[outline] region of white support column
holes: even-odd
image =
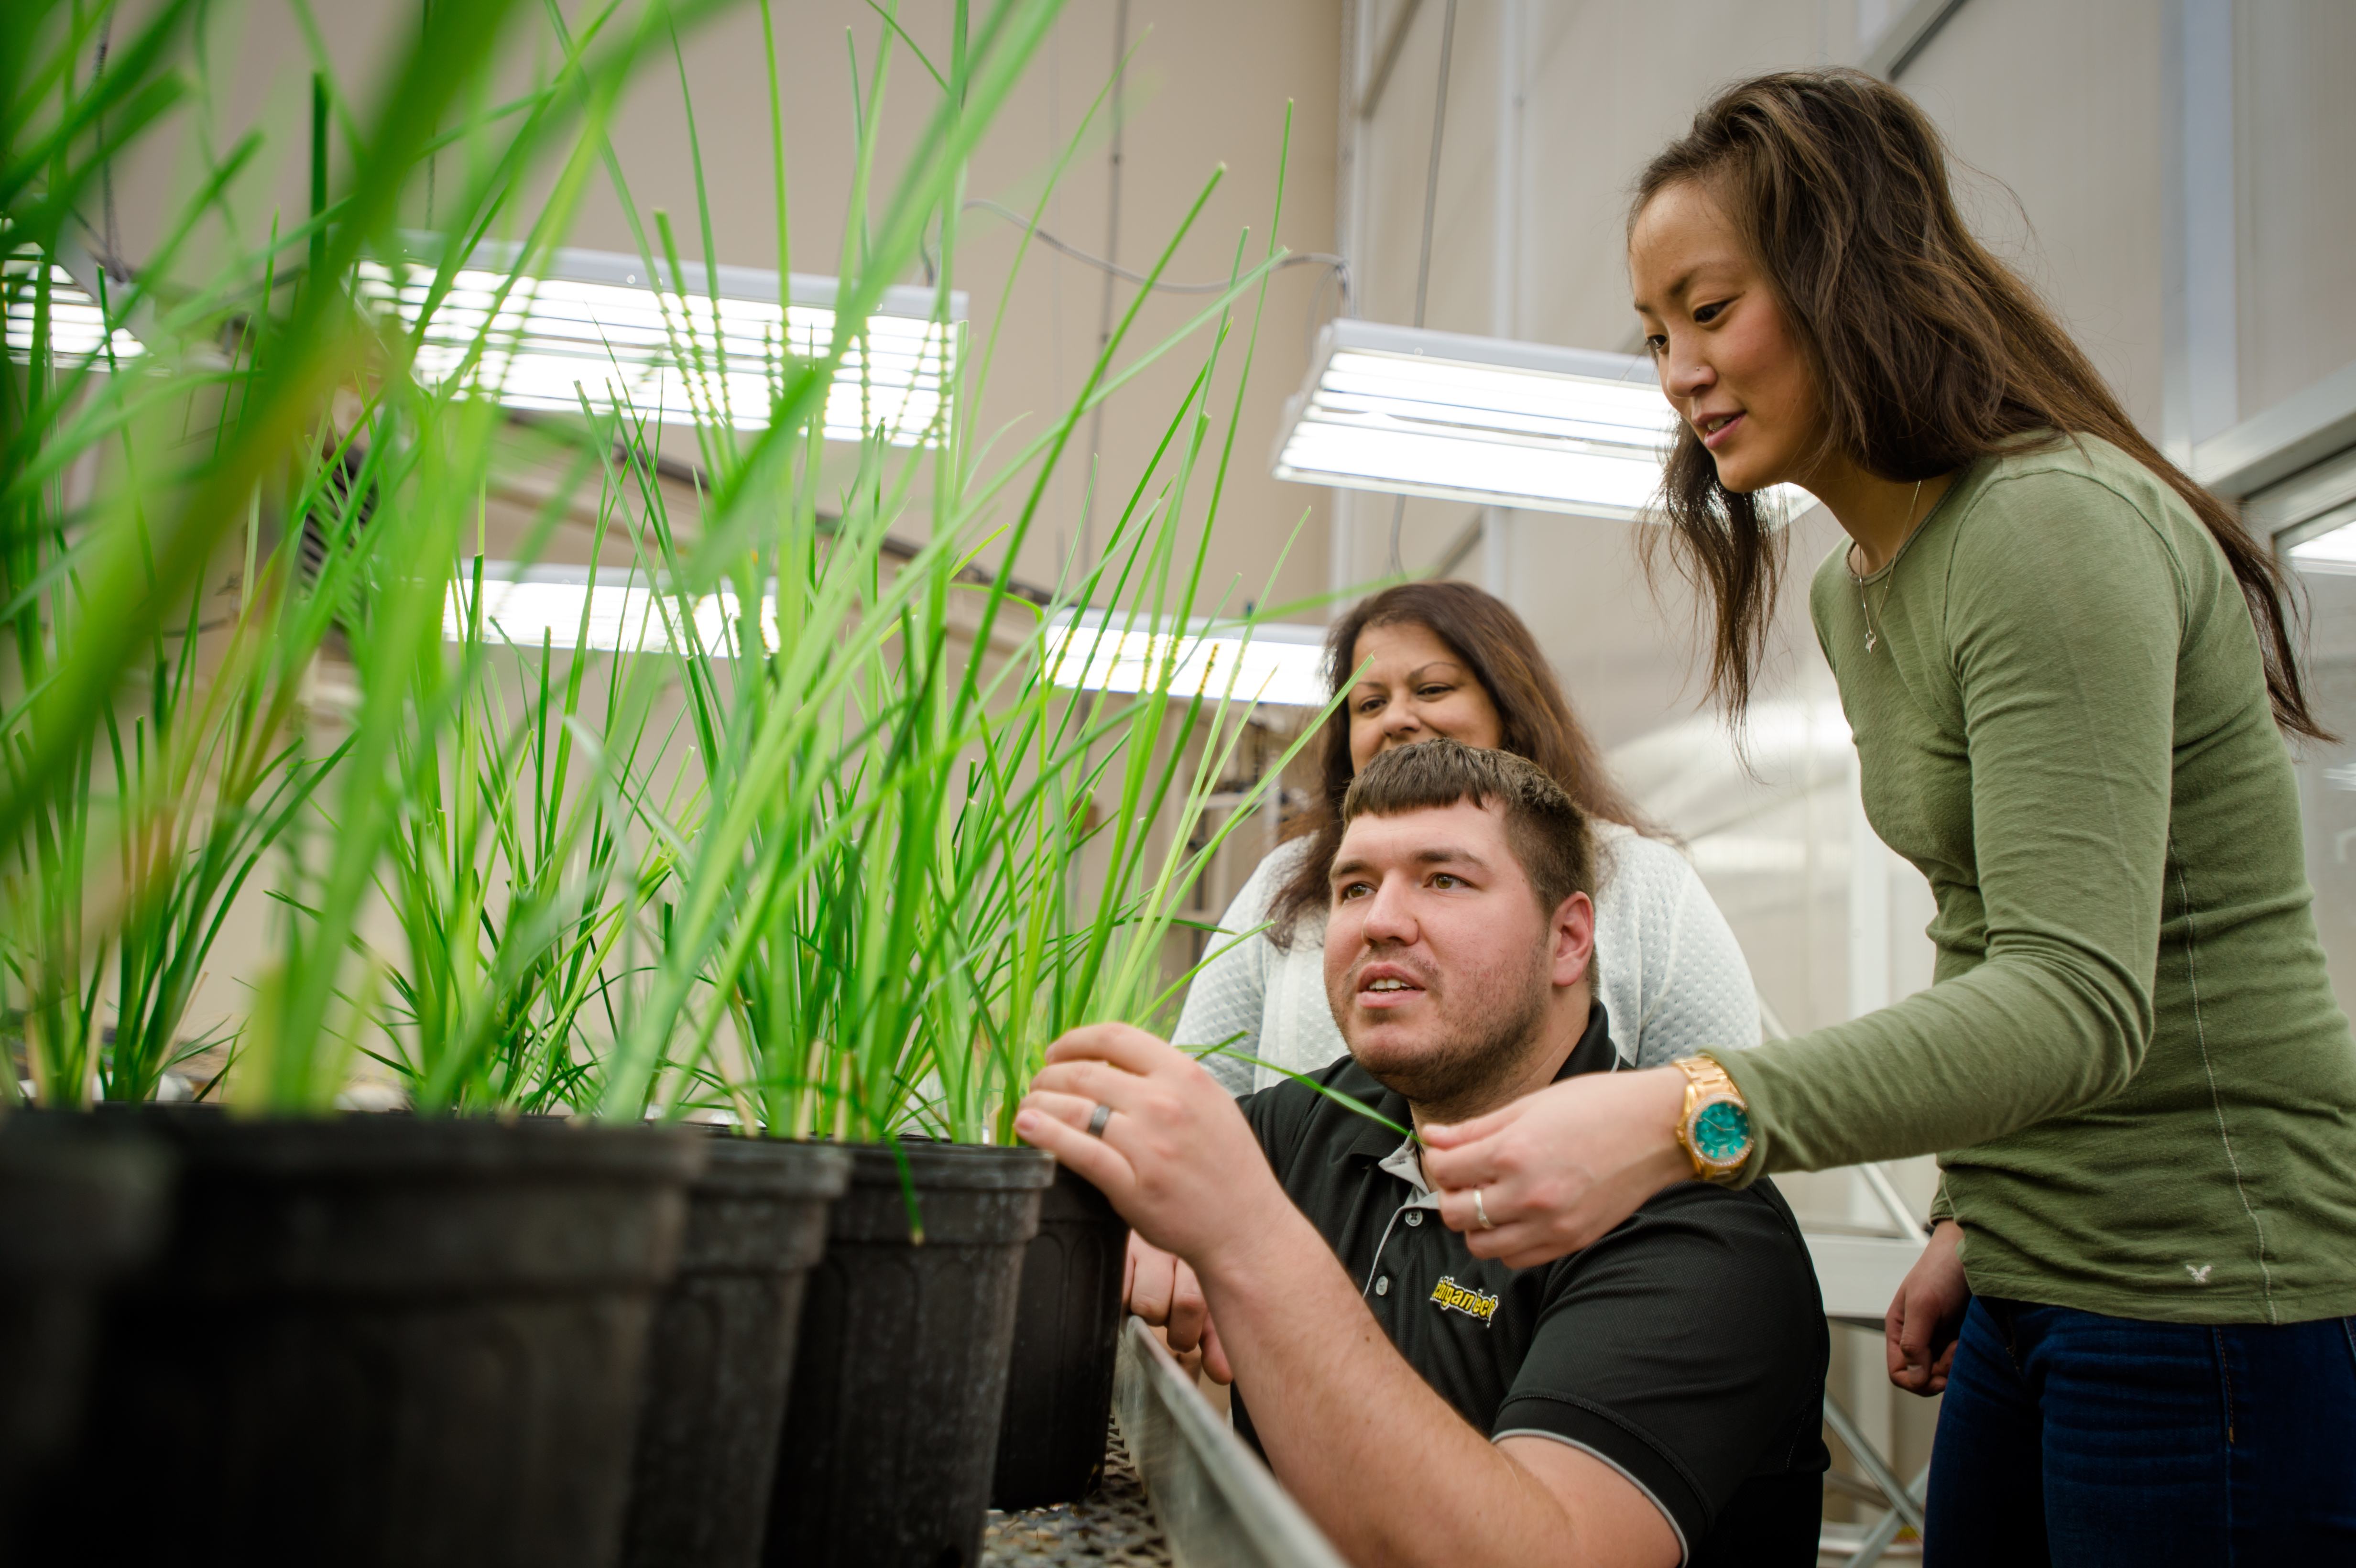
[[[1517,515],[1513,508],[1491,507],[1483,508],[1481,541],[1481,584],[1486,592],[1512,606],[1517,598],[1514,591],[1514,554],[1518,533]]]
[[[1518,337],[1523,184],[1523,121],[1527,0],[1499,0],[1497,7],[1496,114],[1493,191],[1493,229],[1490,336],[1502,338]],[[1513,605],[1518,522],[1514,508],[1485,508],[1483,520],[1482,580],[1485,592]]]
[[[1491,303],[1489,330],[1493,336],[1510,338],[1518,336],[1524,134],[1523,131],[1527,0],[1497,0],[1498,47],[1496,69]]]
[[[1850,768],[1847,981],[1848,1017],[1857,1018],[1889,1006],[1892,999],[1890,853],[1867,819],[1860,794],[1858,765],[1853,758]]]
[[[2196,443],[2235,424],[2239,419],[2236,260],[2239,226],[2235,192],[2233,0],[2164,0],[2167,177],[2163,221],[2164,351],[2163,445],[2173,461],[2188,466]]]
[[[1375,6],[1370,0],[1344,0],[1344,48],[1335,246],[1351,269],[1348,314],[1357,315],[1367,274],[1367,208],[1372,177],[1368,121],[1359,108],[1373,65]],[[1365,577],[1358,558],[1358,521],[1368,499],[1360,492],[1336,487],[1329,489],[1328,620],[1339,619],[1349,608],[1340,596]]]
[[[1892,997],[1890,852],[1873,830],[1862,805],[1860,768],[1853,752],[1849,768],[1848,814],[1847,979],[1848,1017],[1857,1018],[1890,1005]],[[1880,1350],[1859,1336],[1844,1334],[1838,1338],[1847,1344],[1848,1392],[1844,1401],[1866,1440],[1883,1455],[1889,1453],[1892,1434],[1891,1392]],[[1849,1219],[1873,1224],[1883,1219],[1878,1200],[1860,1174],[1847,1172]]]

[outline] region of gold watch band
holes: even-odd
[[[1730,1098],[1748,1108],[1730,1077],[1714,1059],[1701,1056],[1681,1058],[1673,1064],[1688,1077],[1687,1109],[1689,1115],[1697,1098]]]
[[[1674,1134],[1687,1154],[1697,1179],[1720,1184],[1731,1183],[1739,1175],[1749,1154],[1729,1165],[1707,1159],[1693,1136],[1697,1115],[1705,1106],[1721,1101],[1730,1102],[1747,1115],[1748,1104],[1731,1078],[1718,1062],[1708,1057],[1695,1056],[1677,1060],[1673,1063],[1687,1079],[1682,1110]]]

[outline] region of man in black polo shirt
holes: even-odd
[[[1789,1209],[1764,1180],[1739,1192],[1695,1182],[1667,1189],[1586,1251],[1525,1271],[1477,1259],[1440,1221],[1405,1125],[1470,1120],[1571,1072],[1611,1070],[1615,1060],[1588,981],[1593,927],[1588,832],[1577,808],[1542,772],[1518,758],[1437,741],[1383,753],[1360,773],[1347,797],[1325,948],[1327,990],[1352,1055],[1312,1076],[1236,1102],[1187,1055],[1126,1026],[1095,1026],[1057,1041],[1017,1121],[1017,1130],[1102,1188],[1141,1237],[1140,1270],[1190,1269],[1210,1307],[1205,1349],[1237,1381],[1236,1420],[1295,1497],[1352,1561],[1425,1564],[1813,1563],[1826,1453],[1817,1423],[1828,1344],[1812,1269]]]

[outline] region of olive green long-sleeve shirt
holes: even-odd
[[[2228,564],[2198,517],[2158,477],[2110,444],[2091,439],[1983,460],[1964,474],[1889,568],[1859,585],[1837,551],[1815,574],[1811,609],[1858,747],[1865,811],[1879,835],[1926,875],[1937,899],[1935,984],[1892,1008],[1791,1040],[1715,1054],[1749,1100],[1765,1170],[1812,1169],[1941,1150],[1943,1208],[1965,1225],[1964,1264],[1975,1292],[2157,1321],[2290,1322],[2356,1313],[2356,1040],[2329,988],[2310,909],[2293,769],[2269,710],[2254,626]]]

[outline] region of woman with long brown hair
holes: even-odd
[[[1944,1170],[1932,1242],[1889,1311],[1890,1374],[1901,1388],[1945,1393],[1933,1454],[1925,1551],[1934,1563],[2346,1561],[2356,1536],[2356,1042],[2328,984],[2305,879],[2298,804],[2284,737],[2320,736],[2297,675],[2282,573],[2234,515],[2157,453],[2034,293],[1971,236],[1954,207],[1937,132],[1904,94],[1859,72],[1769,75],[1724,91],[1643,174],[1631,211],[1628,257],[1637,311],[1680,427],[1665,491],[1672,549],[1716,608],[1710,666],[1718,695],[1740,716],[1761,657],[1783,547],[1751,498],[1779,482],[1810,490],[1849,536],[1815,571],[1811,612],[1854,731],[1869,820],[1937,894],[1935,984],[1892,1008],[1805,1036],[1654,1071],[1561,1083],[1475,1124],[1424,1131],[1445,1216],[1482,1254],[1530,1264],[1586,1245],[1663,1187],[1937,1152]]]
[[[1739,944],[1690,866],[1671,846],[1645,834],[1643,816],[1612,780],[1523,621],[1497,598],[1462,581],[1402,583],[1357,603],[1329,633],[1326,665],[1331,688],[1350,690],[1327,720],[1322,745],[1323,787],[1300,832],[1265,859],[1235,899],[1221,923],[1229,933],[1255,933],[1211,960],[1194,981],[1173,1040],[1188,1047],[1225,1046],[1205,1064],[1237,1094],[1328,1064],[1348,1053],[1328,1003],[1321,957],[1330,870],[1341,835],[1340,805],[1359,768],[1378,752],[1440,736],[1527,757],[1557,779],[1592,819],[1603,880],[1596,900],[1596,993],[1622,1064],[1656,1066],[1708,1045],[1737,1050],[1758,1043],[1761,1034],[1755,991]]]

